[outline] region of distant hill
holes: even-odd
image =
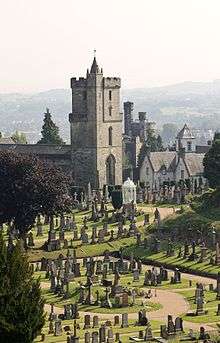
[[[220,128],[220,79],[212,82],[186,82],[167,86],[142,89],[127,89],[122,90],[122,101],[133,101],[135,105],[135,114],[139,111],[146,111],[149,115],[149,119],[156,121],[159,128],[165,123],[175,123],[180,127],[186,122],[195,128],[208,128],[213,129]],[[5,132],[7,135],[16,130],[21,130],[26,132],[30,141],[35,141],[39,138],[43,119],[43,114],[47,106],[49,108],[57,125],[60,127],[61,134],[65,140],[69,141],[69,128],[68,115],[71,111],[71,91],[66,89],[53,89],[48,91],[32,94],[20,94],[16,93],[6,94],[0,94],[0,131]]]

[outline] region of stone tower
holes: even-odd
[[[134,106],[133,102],[126,101],[128,102],[124,102],[124,131],[125,135],[131,136],[132,134],[132,129],[131,127],[133,119],[133,110]]]
[[[71,151],[73,167],[73,177],[76,185],[85,186],[90,182],[93,188],[101,188],[106,184],[121,184],[122,180],[122,120],[120,110],[120,92],[121,82],[120,78],[112,77],[104,77],[102,69],[99,68],[95,56],[90,71],[87,70],[86,78],[71,78],[72,100],[72,112],[69,117],[71,130]]]

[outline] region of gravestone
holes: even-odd
[[[90,318],[91,320],[90,315],[85,315],[84,318],[84,329],[88,329],[92,327],[91,326],[90,320]]]
[[[94,315],[93,318],[93,328],[98,328],[99,326],[99,317],[96,315]]]
[[[106,342],[106,327],[103,323],[99,329],[99,343]]]
[[[93,331],[95,332],[92,332],[92,343],[98,343],[99,339],[99,333],[97,331]]]
[[[114,318],[114,326],[118,326],[120,323],[120,319],[119,315],[115,315]]]
[[[90,343],[90,341],[91,335],[90,337],[90,332],[86,332],[84,336],[84,343]]]
[[[171,336],[175,334],[175,326],[173,322],[172,316],[170,315],[168,315],[167,331],[168,336]]]
[[[107,334],[107,343],[113,343],[114,341],[114,337],[112,328],[109,328]]]
[[[183,323],[182,318],[178,317],[176,317],[175,322],[175,330],[176,334],[178,332],[183,332]]]
[[[218,241],[216,244],[216,252],[215,263],[216,265],[220,265],[220,249]]]
[[[145,331],[144,341],[145,339],[145,341],[149,341],[153,339],[153,334],[152,332],[151,325],[148,321]]]
[[[58,318],[55,322],[55,326],[54,333],[55,336],[59,336],[62,335],[62,321],[59,319]]]
[[[124,328],[128,327],[128,313],[122,313],[122,322],[121,327]]]

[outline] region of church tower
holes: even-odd
[[[90,71],[87,70],[86,78],[71,78],[72,100],[72,112],[69,117],[71,132],[71,149],[73,168],[73,177],[76,185],[85,186],[90,182],[93,188],[102,188],[104,184],[109,184],[113,185],[122,183],[122,119],[120,111],[120,92],[121,82],[120,78],[112,77],[104,77],[102,69],[99,68],[95,56]]]

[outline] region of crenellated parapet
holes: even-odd
[[[117,77],[104,77],[103,80],[103,84],[104,88],[120,88],[121,86],[121,79]]]
[[[74,78],[71,78],[71,88],[76,88],[74,87],[82,88],[86,88],[87,86],[87,79],[83,77],[79,77],[78,80],[76,77],[72,77]]]

